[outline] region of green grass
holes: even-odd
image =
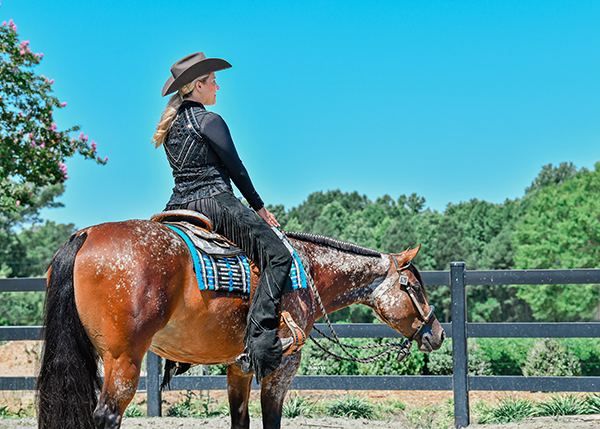
[[[535,411],[534,402],[525,399],[510,397],[505,397],[500,400],[499,404],[495,407],[490,407],[483,415],[480,419],[480,423],[489,424],[501,424],[505,423],[518,422],[534,415]]]
[[[371,419],[375,416],[375,406],[367,400],[356,395],[349,395],[344,398],[339,398],[328,404],[326,408],[328,415],[335,417],[343,417],[356,419],[360,418]]]
[[[313,414],[314,404],[305,397],[297,395],[291,395],[288,401],[284,402],[282,412],[283,418],[293,418],[301,416],[305,417],[309,417]]]
[[[140,407],[139,404],[137,404],[131,403],[127,408],[124,413],[123,417],[126,418],[135,418],[144,417],[146,416],[144,412]]]
[[[600,395],[598,394],[589,394],[585,396],[585,401],[587,408],[587,412],[590,414],[600,414]]]
[[[577,415],[586,414],[588,409],[585,400],[573,394],[568,394],[566,395],[560,395],[551,397],[549,401],[538,404],[536,415],[541,416],[556,416]]]

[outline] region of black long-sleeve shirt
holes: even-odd
[[[164,142],[166,154],[173,171],[175,186],[168,205],[184,204],[197,199],[208,197],[223,192],[232,192],[230,180],[232,180],[254,210],[258,210],[265,205],[253,185],[248,173],[238,154],[226,123],[218,114],[207,111],[202,104],[187,99],[179,109]]]

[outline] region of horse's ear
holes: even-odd
[[[421,245],[420,245],[415,248],[409,251],[410,247],[405,251],[402,253],[398,255],[398,258],[400,265],[404,265],[411,261],[417,254],[419,252]]]

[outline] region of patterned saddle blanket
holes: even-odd
[[[153,216],[152,220],[160,221],[180,236],[186,243],[191,253],[198,286],[200,290],[210,290],[242,294],[249,298],[251,269],[248,258],[243,254],[242,250],[220,235],[210,231],[211,227],[210,219],[191,211],[180,210],[172,213],[163,212]],[[274,227],[274,231],[282,241],[292,256],[293,260],[289,278],[283,291],[290,291],[307,287],[306,275],[301,260],[283,233]]]

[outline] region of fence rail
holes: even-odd
[[[558,270],[531,270],[467,271],[463,262],[453,262],[449,271],[422,272],[424,283],[433,286],[446,285],[452,288],[452,323],[441,323],[448,337],[453,337],[453,376],[295,376],[290,389],[308,390],[454,390],[455,427],[465,427],[469,425],[469,391],[485,390],[490,391],[553,391],[600,392],[600,377],[533,377],[511,376],[468,376],[467,338],[600,338],[600,323],[467,323],[466,285],[525,285],[548,284],[600,284],[600,269]],[[161,358],[149,351],[147,357],[147,376],[141,376],[138,389],[148,392],[148,416],[161,416],[161,393],[159,389]],[[380,324],[336,324],[336,331],[341,338],[397,338],[402,336],[386,325]],[[217,390],[226,389],[226,376],[177,376],[170,382],[173,390]],[[30,278],[26,279],[0,279],[0,292],[46,291],[46,278]],[[38,339],[43,328],[38,326],[22,326],[18,327],[0,327],[0,341]],[[0,377],[0,390],[33,390],[35,386],[35,377]],[[316,324],[319,329],[327,329],[325,324]],[[253,382],[253,389],[260,388]]]

